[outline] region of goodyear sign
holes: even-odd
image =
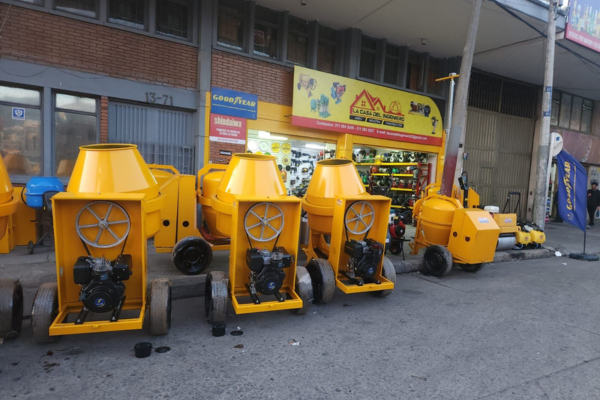
[[[587,178],[587,173],[584,167],[574,158],[563,149],[557,156],[558,176],[559,174],[557,195],[558,197],[558,211],[561,218],[565,221],[577,227],[583,231],[586,232]]]
[[[226,89],[213,87],[211,91],[211,112],[215,114],[225,115],[256,120],[257,118],[257,104],[258,102],[257,95]]]
[[[363,82],[295,66],[294,78],[293,113],[292,124],[299,126],[341,132],[351,133],[364,136],[408,142],[441,146],[443,133],[441,113],[433,100],[428,97]]]

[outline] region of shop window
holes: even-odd
[[[278,59],[278,48],[279,14],[275,11],[262,7],[256,5],[255,16],[254,43],[254,54],[272,59]]]
[[[79,15],[85,17],[96,18],[98,13],[97,4],[97,0],[54,0],[54,8],[57,10]]]
[[[289,195],[303,196],[312,176],[317,161],[324,159],[335,158],[336,147],[335,143],[331,143],[323,140],[298,137],[273,132],[261,131],[249,129],[248,132],[247,151],[250,153],[271,155],[275,157],[283,179],[286,188]]]
[[[359,73],[360,77],[367,79],[374,80],[375,76],[376,56],[377,42],[376,40],[365,36],[363,36],[361,40],[361,47],[360,64]]]
[[[75,161],[79,152],[79,147],[85,145],[92,144],[97,142],[97,107],[97,100],[93,98],[76,96],[56,93],[55,97],[54,118],[54,148],[55,174],[58,176],[70,176],[74,166]]]
[[[592,114],[594,101],[585,99],[583,101],[583,105],[581,121],[581,131],[583,132],[590,133],[591,131]]]
[[[418,52],[414,51],[409,51],[408,61],[407,66],[407,73],[406,88],[417,91],[419,89],[420,61],[420,56]]]
[[[9,175],[40,175],[42,166],[41,109],[41,91],[5,86],[0,86],[0,150]]]
[[[572,95],[565,93],[563,93],[561,97],[561,105],[559,117],[559,126],[565,128],[569,128],[570,124],[571,111],[572,99]]]
[[[308,22],[294,17],[289,17],[287,52],[287,60],[292,63],[304,66],[307,64],[308,52]]]
[[[384,70],[384,83],[394,85],[398,85],[398,73],[399,65],[400,47],[388,44],[386,47],[386,52]]]
[[[240,0],[220,0],[219,3],[217,27],[217,43],[222,46],[242,51],[244,46],[244,22],[246,18],[247,3]]]
[[[427,75],[427,93],[440,96],[443,94],[443,82],[437,82],[436,80],[442,77],[441,64],[441,60],[437,58],[429,57],[429,61]]]
[[[181,39],[189,39],[190,35],[189,31],[191,26],[192,9],[189,0],[157,0],[156,19],[156,33]]]
[[[583,99],[580,97],[574,96],[572,102],[572,108],[570,122],[570,129],[579,131],[581,124],[581,119],[583,103]]]
[[[329,73],[334,73],[335,69],[336,47],[336,38],[337,32],[334,30],[323,26],[319,26],[319,35],[317,59],[317,70]]]
[[[146,29],[147,6],[148,2],[147,0],[109,0],[108,22],[114,23],[137,29]]]

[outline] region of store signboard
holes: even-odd
[[[567,39],[600,53],[600,0],[576,0],[571,2],[568,21],[566,28],[565,36]]]
[[[293,125],[385,139],[430,145],[441,146],[443,133],[441,113],[433,100],[425,96],[384,87],[296,66],[294,73],[293,115],[292,120]]]
[[[600,138],[590,135],[562,129],[552,128],[556,131],[561,134],[564,143],[563,148],[581,163],[600,165]]]
[[[215,142],[238,144],[246,144],[246,119],[229,116],[214,114],[211,113],[210,120],[210,132],[209,137],[210,141]]]
[[[221,88],[213,87],[211,91],[211,111],[216,114],[226,115],[236,117],[255,120],[257,119],[257,106],[258,102],[257,95]]]

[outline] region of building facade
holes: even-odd
[[[436,80],[460,69],[459,52],[429,52],[426,46],[407,45],[403,36],[383,37],[375,32],[339,23],[318,22],[318,15],[302,19],[294,12],[272,9],[274,2],[235,0],[14,0],[0,0],[0,17],[5,21],[0,32],[0,150],[14,183],[20,184],[37,175],[60,176],[67,181],[80,145],[102,142],[135,142],[148,163],[173,165],[183,173],[193,173],[207,163],[226,163],[232,153],[250,151],[271,152],[285,141],[272,138],[286,138],[291,149],[312,157],[352,157],[403,151],[427,154],[427,164],[432,164],[430,182],[437,180],[443,161],[444,145],[433,146],[304,127],[292,124],[294,96],[299,94],[302,83],[294,80],[295,66],[425,98],[441,111],[440,129],[446,125],[450,83]],[[464,166],[485,203],[502,204],[509,190],[521,192],[524,216],[530,209],[540,115],[541,85],[489,72],[484,69],[474,70],[471,79]],[[566,148],[591,167],[591,176],[600,164],[600,121],[596,96],[574,96],[567,89],[554,91],[553,128],[564,135]],[[242,142],[211,140],[211,88],[227,89],[257,96],[257,119],[249,119]],[[282,163],[282,167],[297,185],[310,177],[310,167]],[[536,3],[534,12],[543,14],[543,6]],[[580,157],[581,143],[590,143]],[[452,37],[447,43],[463,40]]]

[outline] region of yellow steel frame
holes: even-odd
[[[346,235],[344,219],[347,210],[355,201],[366,201],[373,206],[375,213],[374,222],[367,236],[385,245],[391,201],[387,196],[370,196],[336,197],[330,243],[328,249],[325,248],[326,244],[321,235],[310,234],[311,244],[307,250],[307,257],[312,258],[320,258],[314,251],[312,247],[316,241],[320,250],[329,255],[327,261],[331,264],[336,280],[336,286],[343,292],[347,294],[369,292],[394,289],[394,284],[385,277],[382,272],[383,258],[377,267],[375,278],[379,280],[382,284],[366,283],[361,287],[347,282],[347,278],[341,273],[341,268],[347,264],[349,257],[344,251],[344,246],[346,239]],[[364,235],[354,235],[349,233],[349,239],[362,240]]]
[[[145,194],[123,194],[119,193],[101,194],[77,194],[67,192],[58,194],[52,197],[57,273],[59,308],[57,317],[52,324],[49,331],[50,336],[142,329],[146,309],[147,263],[147,245],[145,221]],[[94,201],[111,201],[117,203],[126,210],[131,221],[130,232],[122,253],[131,254],[133,262],[131,278],[126,281],[126,300],[122,310],[140,310],[136,318],[122,318],[114,323],[107,320],[95,321],[91,320],[79,325],[64,320],[70,313],[78,313],[83,305],[79,302],[80,286],[73,282],[73,266],[78,257],[87,254],[75,228],[75,223],[79,209]],[[113,261],[122,251],[122,244],[108,249],[98,249],[88,246],[93,257],[103,256]]]
[[[229,268],[230,294],[234,310],[238,314],[245,314],[303,308],[303,301],[295,291],[296,267],[300,226],[301,200],[294,197],[281,197],[274,199],[251,196],[236,196],[233,204],[232,231]],[[285,218],[285,225],[277,242],[277,246],[283,246],[293,257],[293,262],[291,266],[285,269],[286,276],[280,292],[287,301],[282,302],[276,301],[275,296],[268,296],[269,301],[262,301],[267,296],[259,295],[262,304],[246,303],[240,300],[249,296],[245,285],[249,282],[249,270],[246,263],[246,251],[249,247],[247,236],[244,229],[244,217],[249,208],[260,202],[270,202],[280,207]],[[275,242],[275,238],[269,242],[260,243],[256,242],[251,243],[256,247],[271,249]]]
[[[21,201],[21,193],[26,187],[14,187],[14,191],[13,195],[18,201],[17,212],[13,215],[14,233],[14,246],[27,245],[31,241],[35,243],[38,238],[38,223],[36,219],[36,210],[27,206],[26,204]]]

